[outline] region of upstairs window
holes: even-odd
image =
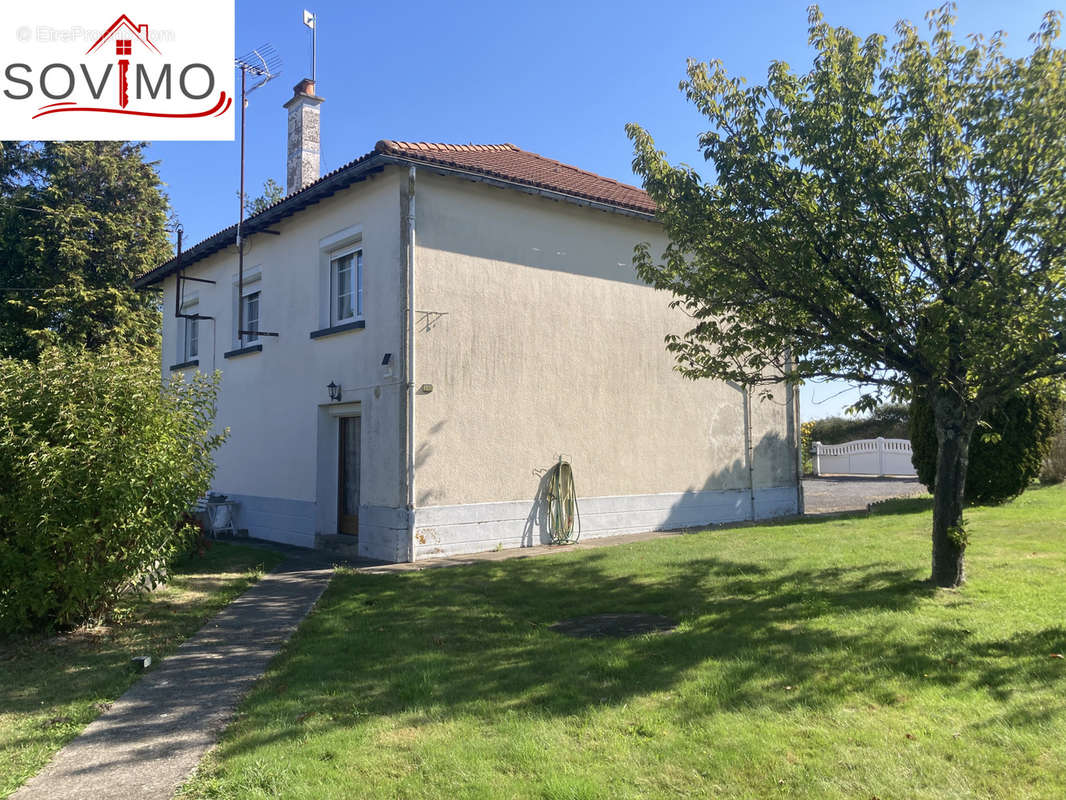
[[[330,259],[331,293],[331,315],[330,324],[335,325],[355,320],[363,317],[363,254],[361,249],[354,249],[331,254]]]
[[[242,341],[245,343],[252,343],[257,342],[259,338],[258,334],[260,317],[260,292],[256,291],[245,295],[242,299],[243,307],[243,324],[244,322]]]
[[[198,358],[198,335],[199,319],[184,319],[185,329],[183,361],[190,361]]]

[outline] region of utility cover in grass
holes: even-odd
[[[570,636],[579,638],[612,637],[620,638],[651,633],[664,633],[676,629],[677,625],[676,621],[664,616],[638,613],[607,613],[574,618],[558,622],[550,626],[552,630]]]

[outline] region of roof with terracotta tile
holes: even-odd
[[[655,213],[655,204],[643,190],[519,148],[512,144],[479,145],[473,144],[464,145],[382,140],[375,147],[375,152],[399,156],[467,170],[518,183],[545,189],[619,207],[647,213]]]
[[[392,164],[423,164],[443,174],[478,179],[535,193],[544,193],[559,199],[650,219],[656,211],[655,204],[643,190],[519,148],[512,144],[452,144],[380,140],[372,151],[326,174],[316,181],[244,221],[241,232],[246,237],[265,230],[279,221],[298,212]],[[185,250],[180,266],[184,268],[235,243],[237,225],[231,225]],[[136,279],[133,285],[140,288],[157,283],[179,268],[175,257]]]

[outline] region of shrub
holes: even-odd
[[[38,362],[0,359],[0,633],[32,628],[67,627],[104,615],[120,594],[143,581],[188,544],[189,531],[181,516],[208,487],[213,471],[212,452],[224,438],[212,432],[216,379],[198,375],[185,383],[180,377],[161,387],[157,362],[148,356],[118,349],[95,351],[54,347],[43,352]]]
[[[834,416],[816,420],[811,423],[810,436],[812,442],[817,441],[826,444],[840,444],[858,439],[891,438],[907,438],[909,434],[908,427],[908,409],[906,405],[893,403],[879,406],[870,413],[859,416],[847,417]]]
[[[971,440],[969,451],[969,463],[964,494],[965,502],[972,504],[999,504],[1022,493],[1040,473],[1042,464],[1049,450],[1062,404],[1059,392],[1048,385],[1022,389],[984,415]],[[932,409],[925,397],[917,394],[911,405],[911,430],[912,460],[922,483],[932,492],[936,475],[937,442]]]
[[[1058,421],[1058,426],[1056,434],[1052,439],[1048,454],[1045,459],[1042,468],[1040,478],[1042,483],[1060,483],[1066,480],[1066,415],[1060,414]]]

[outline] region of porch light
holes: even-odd
[[[332,380],[327,387],[329,394],[330,401],[339,401],[342,396],[342,390],[340,385],[336,385]]]

